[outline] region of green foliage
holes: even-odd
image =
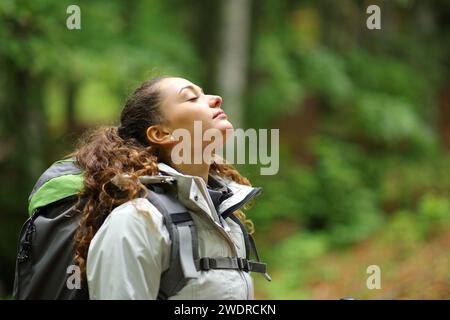
[[[344,56],[349,76],[358,84],[358,87],[376,93],[382,93],[387,95],[400,97],[409,103],[416,109],[424,102],[429,90],[429,85],[426,81],[427,76],[422,73],[422,70],[402,60],[379,55],[373,55],[362,49],[357,50],[353,50]]]
[[[274,116],[291,111],[304,98],[303,87],[295,72],[296,66],[290,61],[286,51],[281,42],[275,35],[261,35],[256,41],[256,45],[254,63],[254,72],[260,74],[255,87],[249,96],[249,107],[248,112],[251,116],[250,121],[250,125],[257,126],[266,126]]]
[[[378,202],[377,190],[373,190],[364,180],[363,168],[353,165],[362,159],[357,147],[324,138],[316,139],[314,153],[317,158],[317,163],[314,168],[299,166],[285,155],[280,161],[283,165],[277,177],[263,178],[254,177],[254,183],[263,187],[264,196],[258,199],[258,205],[252,211],[252,217],[260,227],[269,225],[275,220],[281,217],[287,217],[297,222],[299,226],[316,231],[326,231],[329,236],[330,242],[336,245],[347,244],[364,239],[380,226],[382,219],[381,211]]]
[[[372,93],[362,94],[356,100],[353,114],[353,121],[358,131],[364,133],[372,142],[384,145],[387,147],[397,146],[402,143],[410,144],[413,149],[423,151],[431,151],[436,142],[436,138],[430,128],[419,116],[412,105],[398,98],[388,95]]]
[[[319,96],[331,106],[340,106],[350,100],[354,89],[354,85],[352,80],[347,73],[345,69],[345,62],[343,57],[326,48],[315,49],[308,51],[299,57],[300,67],[298,72],[306,87],[312,93]]]
[[[301,86],[301,98],[315,97],[320,103],[318,124],[308,138],[307,153],[314,159],[306,164],[294,160],[294,150],[283,149],[279,175],[272,177],[251,176],[253,184],[263,186],[264,192],[249,216],[256,222],[257,230],[263,234],[274,230],[281,235],[284,227],[287,233],[278,242],[264,249],[264,256],[268,258],[276,280],[269,285],[262,281],[257,282],[266,298],[310,298],[309,293],[301,290],[313,276],[310,270],[316,270],[322,281],[334,281],[336,275],[322,264],[321,257],[338,246],[354,244],[372,237],[380,244],[380,248],[391,248],[396,254],[392,261],[385,261],[386,265],[398,264],[401,259],[414,254],[434,233],[449,229],[448,191],[450,187],[448,152],[442,151],[436,126],[439,102],[437,98],[440,81],[445,78],[442,63],[443,50],[437,39],[430,40],[425,49],[421,40],[412,33],[397,33],[390,38],[382,35],[371,43],[352,47],[338,48],[317,39],[320,23],[314,17],[322,15],[318,7],[310,6],[296,14],[303,19],[299,30],[312,34],[295,34],[296,30],[286,24],[279,25],[288,36],[278,36],[273,39],[264,34],[260,36],[260,43],[271,43],[255,51],[255,62],[275,51],[279,60],[262,68],[262,62],[254,72],[259,76],[252,83],[254,95],[249,101],[249,114],[256,117],[258,123],[270,122],[276,111],[278,120],[287,118],[296,113],[302,115],[308,106],[294,101],[287,109],[285,102],[291,96],[277,85],[287,88]],[[333,30],[342,40],[352,42],[351,35],[345,36],[346,30],[335,24]],[[285,219],[292,224],[289,228],[277,225],[276,221]],[[276,68],[285,72],[271,72],[269,76],[260,70],[271,70]]]
[[[283,269],[282,273],[276,273],[271,276],[276,276],[276,280],[269,285],[260,281],[260,285],[267,288],[267,293],[270,299],[278,299],[281,297],[284,299],[307,299],[308,295],[300,289],[302,284],[307,280],[308,272],[309,262],[313,261],[318,258],[326,252],[328,248],[328,244],[326,236],[318,233],[314,234],[306,233],[295,234],[274,247],[271,253],[266,255],[268,259],[268,263],[272,266],[277,266]]]
[[[397,247],[399,258],[410,254],[419,247],[423,245],[425,241],[436,234],[442,233],[450,227],[450,202],[447,197],[443,197],[430,192],[420,198],[416,207],[411,209],[401,209],[395,212],[389,222],[382,230],[379,239],[380,243],[389,244],[395,242]]]
[[[448,196],[443,197],[432,193],[426,193],[421,199],[418,206],[418,210],[419,218],[418,225],[422,228],[425,235],[429,235],[435,232],[441,232],[449,228],[450,224],[450,201]]]
[[[295,268],[298,265],[304,264],[311,260],[321,256],[328,248],[327,238],[323,234],[317,233],[313,234],[309,233],[302,233],[300,234],[296,234],[283,241],[275,247],[274,252],[277,252],[277,258],[290,264]]]

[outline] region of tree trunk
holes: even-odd
[[[43,170],[43,162],[46,133],[46,127],[43,118],[42,88],[43,78],[32,74],[29,70],[18,65],[13,61],[4,57],[0,57],[0,63],[2,71],[2,91],[0,105],[1,120],[0,129],[2,135],[0,145],[0,174],[2,181],[0,188],[0,198],[2,210],[0,214],[2,221],[0,228],[0,241],[4,243],[15,244],[17,240],[17,233],[27,216],[27,198],[36,180]],[[11,293],[12,287],[16,252],[14,244],[0,248],[0,256],[6,257],[1,263],[0,280],[5,286],[4,290]]]
[[[220,40],[221,16],[222,0],[190,0],[187,5],[192,15],[198,18],[193,21],[193,29],[192,33],[197,53],[201,61],[202,70],[199,75],[200,77],[199,81],[206,94],[207,93],[215,93],[217,89],[215,85],[216,79],[218,56],[219,56],[221,39]]]
[[[76,126],[76,114],[75,110],[76,104],[76,97],[78,90],[79,84],[75,81],[71,80],[66,83],[66,128],[68,132],[72,132],[75,130]]]
[[[20,68],[14,62],[8,61],[4,71],[9,82],[4,106],[5,116],[3,124],[7,131],[7,135],[6,139],[12,143],[12,147],[11,151],[7,156],[7,162],[11,161],[14,167],[20,173],[21,179],[17,183],[34,180],[41,172],[43,168],[44,144],[47,132],[44,120],[43,101],[43,91],[42,80],[38,75],[33,75],[27,70]]]
[[[223,18],[222,41],[218,70],[216,79],[219,91],[222,95],[223,99],[223,107],[235,128],[243,127],[243,95],[246,89],[248,70],[249,42],[249,34],[251,15],[251,5],[250,0],[229,0],[224,2],[223,7]]]

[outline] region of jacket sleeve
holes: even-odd
[[[97,232],[90,244],[87,261],[87,270],[86,270],[90,299],[156,299],[159,289],[161,273],[169,267],[170,245],[170,239],[168,231],[163,222],[162,214],[146,199],[134,199],[114,209]]]

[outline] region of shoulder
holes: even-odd
[[[116,224],[127,223],[140,223],[144,222],[149,223],[151,222],[156,223],[162,222],[163,217],[159,210],[151,203],[147,199],[143,198],[137,198],[126,202],[112,210],[112,211],[105,221],[105,223],[112,223]]]
[[[109,215],[94,236],[89,246],[86,268],[86,272],[90,296],[97,299],[150,298],[156,298],[159,285],[160,274],[170,266],[170,249],[171,243],[169,234],[163,222],[162,214],[147,199],[139,198],[129,201],[115,208]]]
[[[102,238],[103,240],[107,239],[111,240],[119,238],[123,239],[140,238],[140,240],[146,242],[154,240],[164,240],[169,243],[169,235],[163,221],[163,217],[159,210],[145,198],[138,198],[126,202],[116,208],[111,212],[95,235],[94,240]]]

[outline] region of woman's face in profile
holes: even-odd
[[[180,128],[187,129],[193,137],[194,131],[194,121],[197,121],[197,127],[201,121],[202,134],[206,129],[218,129],[226,140],[226,135],[224,135],[234,128],[221,108],[222,99],[220,96],[204,94],[203,90],[198,86],[187,80],[182,78],[174,78],[163,79],[160,84],[161,95],[162,95],[161,109],[168,126],[173,130]]]

